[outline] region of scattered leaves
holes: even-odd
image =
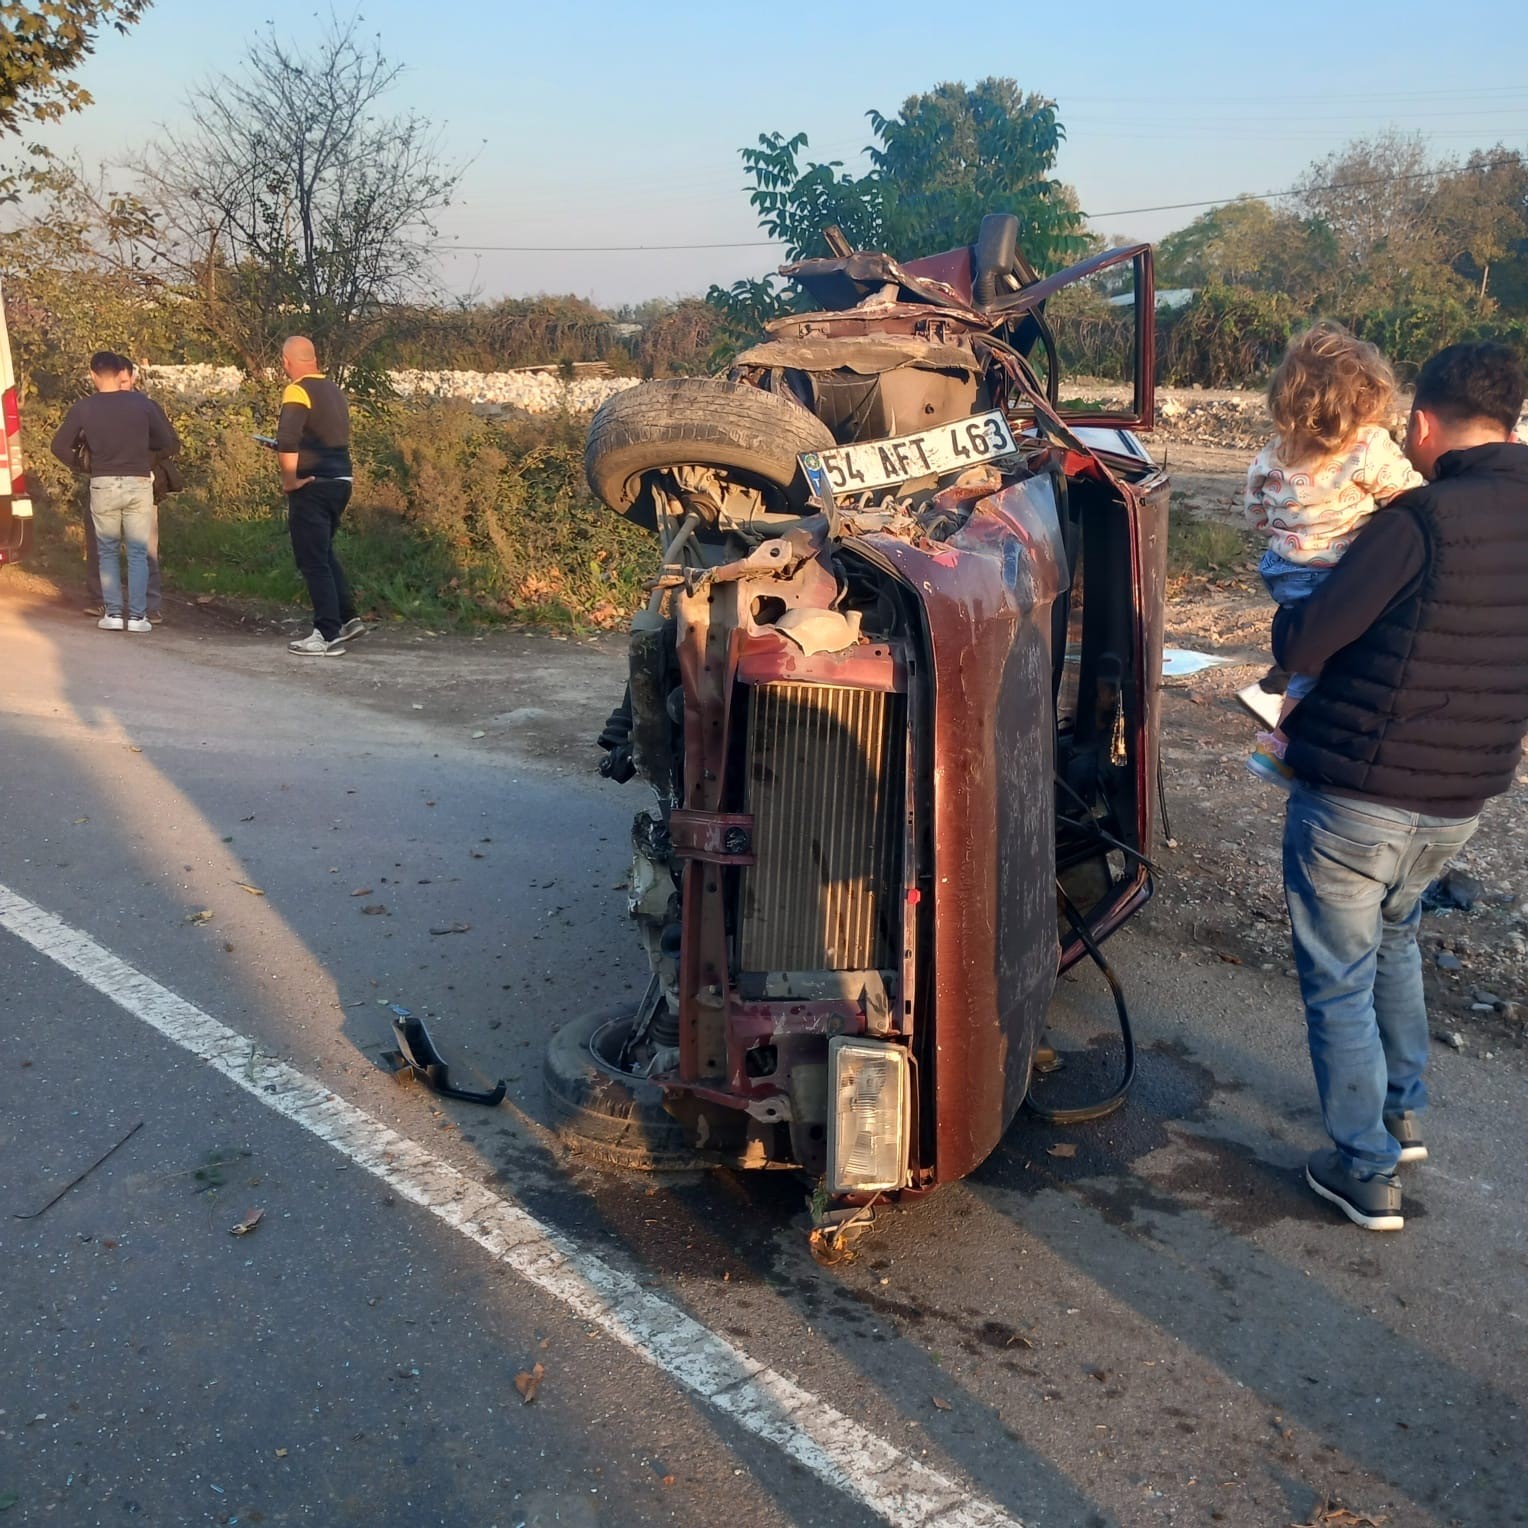
[[[264,897],[266,894],[262,889],[250,884],[241,882],[234,882],[236,886],[250,894],[257,897]]]
[[[1354,1512],[1342,1506],[1336,1500],[1328,1499],[1318,1505],[1307,1522],[1302,1524],[1291,1524],[1289,1528],[1383,1528],[1387,1517]]]
[[[209,922],[214,915],[211,909],[201,909],[187,915],[183,920],[186,924],[199,925]]]
[[[458,923],[443,926],[433,927],[429,930],[431,935],[438,936],[456,934],[463,934],[470,931],[472,926],[470,923]]]
[[[1077,1152],[1077,1145],[1068,1141],[1055,1144],[1048,1148],[1047,1154],[1056,1158],[1074,1158]]]
[[[524,1404],[530,1404],[536,1400],[540,1385],[545,1375],[545,1367],[538,1361],[529,1372],[521,1371],[515,1376],[515,1385],[522,1398]]]
[[[359,897],[373,895],[374,888],[368,887],[354,889],[349,895],[352,897]]]
[[[241,1237],[249,1234],[254,1231],[264,1218],[265,1211],[261,1209],[256,1209],[247,1213],[243,1219],[231,1228],[230,1234]]]
[[[361,911],[363,915],[386,915],[388,910],[385,904],[378,903],[376,904],[369,904],[362,907]]]
[[[931,1395],[930,1398],[934,1407],[942,1411],[948,1411],[952,1410],[952,1404],[947,1400],[937,1395]]]

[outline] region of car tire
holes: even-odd
[[[680,465],[698,465],[740,472],[782,490],[793,508],[805,507],[810,491],[799,469],[798,454],[832,448],[836,442],[830,430],[815,415],[789,398],[721,378],[683,378],[651,381],[612,395],[594,415],[586,444],[585,471],[591,490],[609,507],[626,515],[642,499],[642,474],[656,469]]]
[[[577,1156],[632,1171],[665,1172],[707,1170],[720,1164],[694,1148],[684,1125],[663,1108],[663,1089],[656,1083],[621,1072],[600,1053],[616,1050],[634,1017],[628,1006],[587,1015],[561,1026],[549,1041],[544,1062],[544,1086],[550,1116],[557,1138]]]

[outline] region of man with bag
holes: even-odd
[[[155,531],[153,468],[156,455],[173,455],[181,449],[177,435],[159,405],[131,388],[130,362],[114,352],[102,351],[91,357],[91,373],[96,392],[72,405],[50,446],[54,455],[68,468],[87,471],[90,478],[90,518],[95,537],[103,608],[98,624],[101,629],[146,634],[152,630],[147,608],[149,547]],[[127,585],[125,602],[118,554],[126,547]]]

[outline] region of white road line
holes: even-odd
[[[963,1528],[1022,1528],[1000,1505],[918,1462],[785,1376],[758,1362],[692,1318],[507,1200],[283,1062],[254,1054],[251,1042],[115,956],[85,934],[0,884],[0,925],[279,1113],[425,1209],[748,1430],[779,1448],[823,1480],[895,1524]]]

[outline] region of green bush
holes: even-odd
[[[478,418],[463,402],[399,403],[354,412],[355,491],[342,534],[341,553],[364,608],[378,614],[444,623],[477,621],[527,623],[575,629],[618,626],[640,602],[657,561],[656,542],[594,501],[583,482],[584,421],[569,416],[507,424]],[[183,443],[181,465],[187,487],[161,505],[161,548],[168,589],[301,605],[305,599],[288,543],[274,457],[251,437],[275,417],[275,396],[253,388],[229,397],[166,407]],[[41,403],[26,412],[24,431],[39,509],[38,561],[43,570],[75,578],[83,543],[74,507],[81,489],[46,451],[65,405]]]

